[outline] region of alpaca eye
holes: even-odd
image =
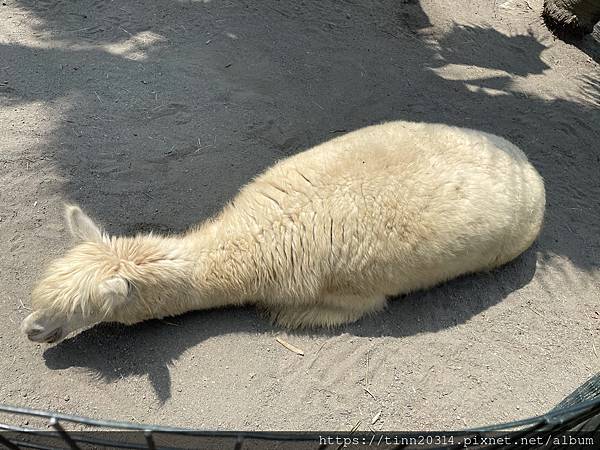
[[[129,280],[125,279],[125,280],[127,287],[127,296],[129,297],[131,294],[133,290],[133,285]]]

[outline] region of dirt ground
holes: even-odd
[[[0,8],[0,238],[0,402],[101,418],[196,427],[256,430],[348,430],[360,422],[359,429],[388,430],[453,429],[490,424],[544,413],[600,368],[600,29],[576,46],[553,39],[540,20],[541,0],[406,0],[124,1],[4,0]],[[56,346],[35,345],[17,331],[28,310],[29,294],[46,263],[71,246],[62,219],[62,203],[77,202],[112,233],[179,231],[217,212],[243,184],[275,161],[346,131],[392,119],[450,123],[496,133],[520,145],[546,180],[548,206],[545,227],[539,241],[518,260],[494,272],[459,279],[432,290],[393,301],[386,312],[333,332],[285,333],[251,309],[206,311],[130,327],[98,325]],[[306,352],[304,357],[291,353],[274,340],[278,335]]]

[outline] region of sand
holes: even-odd
[[[507,421],[544,413],[600,368],[600,30],[575,46],[554,39],[540,20],[541,0],[273,1],[31,1],[5,0],[0,7],[0,130],[0,402],[101,418],[197,427],[255,430],[349,430],[358,423],[361,430],[455,429]],[[218,211],[242,185],[272,163],[346,131],[392,119],[440,122],[498,133],[521,147],[546,180],[548,208],[544,230],[535,246],[511,264],[491,273],[466,277],[392,302],[386,312],[332,332],[290,333],[271,325],[252,308],[199,312],[131,327],[112,325],[94,327],[56,346],[31,344],[17,329],[28,312],[29,294],[45,265],[72,245],[61,216],[64,201],[77,202],[112,233],[180,231]],[[303,350],[304,357],[290,351],[276,341],[277,336]]]

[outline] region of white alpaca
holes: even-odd
[[[466,273],[494,268],[512,260],[528,248],[537,237],[543,220],[545,201],[543,180],[520,149],[502,138],[483,132],[437,124],[393,122],[354,131],[281,161],[243,188],[218,216],[178,236],[139,235],[134,237],[108,237],[76,206],[67,206],[67,224],[79,243],[68,254],[52,263],[31,297],[34,311],[23,322],[22,329],[32,341],[57,342],[76,329],[106,320],[131,324],[148,319],[176,315],[187,311],[231,305],[254,304],[266,310],[279,323],[288,327],[331,326],[346,323],[383,308],[387,297],[426,288]]]

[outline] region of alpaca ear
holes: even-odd
[[[101,282],[98,287],[98,293],[104,302],[105,306],[109,309],[113,307],[118,306],[126,302],[128,298],[130,289],[129,288],[129,283],[123,278],[119,276],[115,276]]]
[[[102,242],[102,232],[98,226],[77,206],[73,205],[65,205],[65,215],[67,224],[72,236],[79,241],[90,242]]]

